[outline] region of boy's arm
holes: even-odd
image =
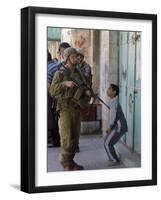
[[[111,103],[110,108],[110,112],[109,123],[109,127],[107,131],[109,134],[115,126],[116,112],[116,102],[115,101]]]

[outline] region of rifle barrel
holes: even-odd
[[[98,100],[101,102],[110,110],[110,108],[101,98],[97,96]]]
[[[72,81],[76,83],[79,88],[82,88],[84,86],[94,94],[94,98],[98,98],[99,101],[103,103],[101,104],[104,104],[110,111],[110,107],[97,95],[95,95],[93,89],[88,87],[86,84],[85,85],[83,81],[81,84],[81,81],[79,81],[72,77],[74,76],[71,76],[71,77]],[[83,83],[83,84],[82,85],[82,83]]]

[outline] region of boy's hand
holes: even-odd
[[[108,128],[106,131],[107,134],[110,134],[112,130],[111,128]]]

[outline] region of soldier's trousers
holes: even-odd
[[[60,118],[61,136],[61,147],[60,162],[66,164],[64,163],[68,163],[72,161],[74,157],[76,152],[76,148],[78,144],[79,140],[80,130],[80,110],[72,109],[68,109],[70,110],[60,111]]]

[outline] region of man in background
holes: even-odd
[[[55,99],[52,98],[49,92],[48,93],[48,143],[49,143],[48,147],[60,147],[60,136],[58,122],[59,116],[56,110],[56,103]],[[59,45],[59,52],[58,50],[59,57],[59,61],[55,59],[53,61],[51,55],[48,50],[48,91],[49,91],[52,80],[56,71],[60,68],[62,60],[64,59],[64,50],[70,46],[68,43],[64,42]]]
[[[48,65],[48,82],[50,86],[51,83],[55,73],[60,67],[62,62],[63,62],[64,56],[64,50],[69,47],[71,46],[67,43],[66,42],[62,42],[59,46],[59,47],[58,51],[59,61],[55,62],[50,62]]]

